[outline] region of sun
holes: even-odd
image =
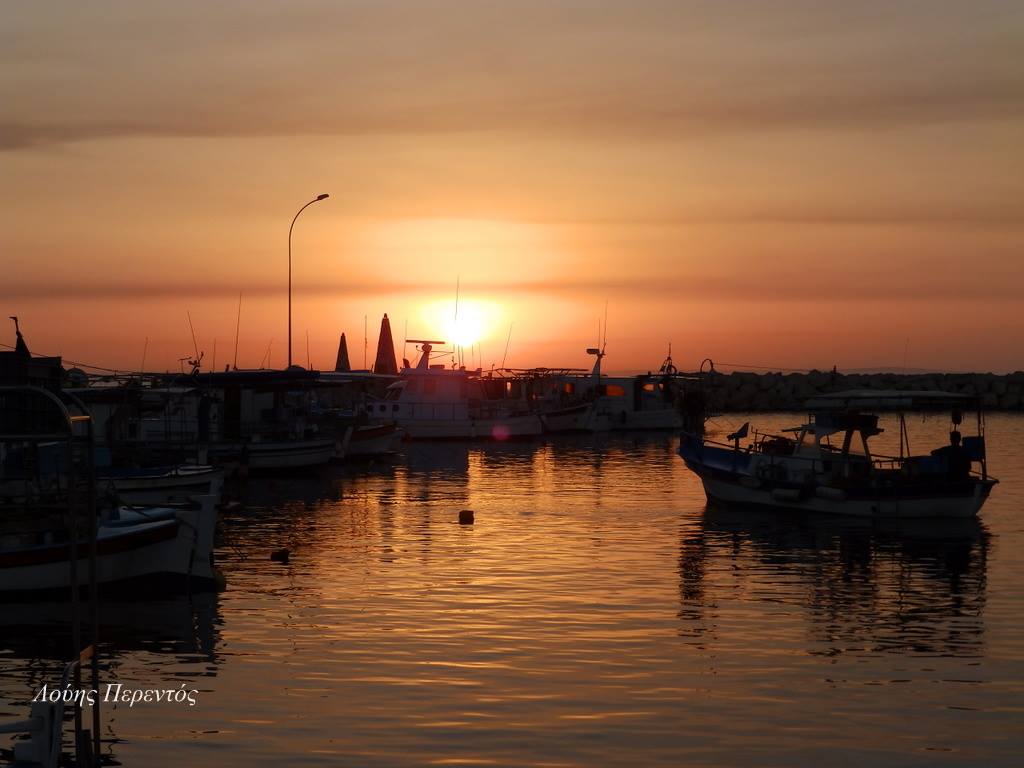
[[[435,329],[434,333],[439,331],[444,335],[437,338],[443,338],[448,346],[468,348],[478,344],[490,336],[498,315],[497,309],[488,302],[463,298],[458,301],[457,314],[454,300],[433,302],[424,308],[423,319],[429,328]]]
[[[484,318],[479,306],[474,303],[462,302],[458,308],[458,316],[452,315],[447,324],[446,332],[449,342],[460,347],[469,347],[479,342],[485,336]]]

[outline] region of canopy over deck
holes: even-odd
[[[807,401],[806,406],[810,411],[895,411],[918,410],[944,410],[969,406],[977,402],[978,398],[970,395],[936,390],[909,391],[895,390],[849,390],[841,392],[819,395]]]

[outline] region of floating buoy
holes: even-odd
[[[288,549],[282,548],[272,552],[270,558],[273,561],[285,564],[289,563],[289,558],[290,554]]]
[[[459,525],[470,525],[474,524],[474,514],[473,510],[461,510],[459,514]]]

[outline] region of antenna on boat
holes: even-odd
[[[513,323],[510,322],[510,324],[505,350],[502,361],[501,369],[504,369],[507,356],[509,348],[512,331]]]
[[[306,333],[306,340],[307,362],[307,370],[311,370],[310,354],[309,343],[309,332],[307,328]]]
[[[271,338],[264,356],[261,359],[259,367],[261,369],[263,369],[265,361],[269,366],[270,359],[270,355],[273,339]]]
[[[672,359],[672,351],[671,349],[672,345],[670,341],[668,344],[668,353],[660,368],[659,372],[664,374],[673,375],[677,373],[677,368]]]
[[[602,356],[604,355],[604,351],[606,347],[607,341],[608,308],[608,302],[607,298],[605,303],[604,324],[604,336],[603,343],[600,345],[602,349]]]
[[[145,337],[144,347],[142,355],[142,359],[140,369],[140,373],[144,373],[145,369],[145,364],[146,356],[148,348],[148,336]]]
[[[363,367],[365,371],[367,368],[368,339],[367,315],[364,314],[364,365]]]
[[[242,300],[242,293],[240,290],[239,296],[238,309],[236,319],[236,330],[234,351],[233,368],[237,371],[237,358],[240,323],[240,316]]]
[[[408,318],[406,317],[404,321],[403,344],[403,360],[407,359],[408,328]]]
[[[213,349],[211,370],[216,372],[216,356],[217,340],[215,336],[213,343]]]

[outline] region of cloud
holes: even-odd
[[[968,14],[954,5],[930,4],[927,11],[885,5],[884,26],[873,10],[827,12],[809,5],[748,4],[735,14],[708,4],[646,3],[630,9],[564,1],[559,3],[521,3],[513,14],[499,3],[353,4],[340,8],[305,2],[287,12],[253,4],[195,12],[164,4],[125,7],[102,20],[84,10],[61,18],[28,9],[13,15],[0,51],[0,99],[11,107],[0,120],[0,149],[43,147],[68,142],[138,136],[226,138],[313,135],[408,135],[473,132],[673,138],[785,130],[855,130],[947,122],[1018,120],[1024,115],[1024,72],[1019,65],[1021,16],[1012,7]]]
[[[1011,273],[996,281],[989,273],[974,281],[955,274],[951,279],[908,279],[907,275],[893,274],[883,281],[874,271],[866,273],[852,264],[848,273],[836,272],[834,263],[827,282],[842,288],[823,292],[821,277],[806,270],[788,269],[780,273],[769,268],[749,271],[746,275],[731,277],[683,275],[644,276],[625,279],[581,279],[462,282],[462,293],[498,296],[552,295],[578,299],[598,297],[649,298],[663,302],[692,303],[719,301],[740,301],[756,303],[936,301],[956,302],[969,301],[1020,302],[1019,288],[1024,275]],[[5,285],[4,298],[10,303],[19,300],[86,300],[215,299],[236,300],[240,289],[246,298],[284,297],[287,291],[283,285],[260,283],[244,285],[209,282],[194,285],[170,281],[124,280],[116,282],[90,283],[77,282],[21,283]],[[338,297],[402,295],[450,295],[452,288],[451,282],[383,283],[320,280],[317,284],[294,286],[293,295]]]

